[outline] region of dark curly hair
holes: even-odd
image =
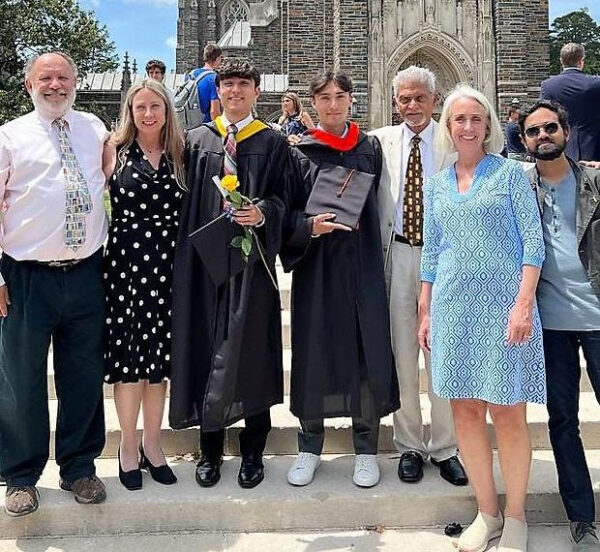
[[[152,59],[147,62],[146,67],[146,73],[148,73],[151,69],[155,68],[155,67],[159,69],[163,75],[166,73],[166,67],[165,63],[160,60],[156,59]]]
[[[236,59],[232,59],[224,62],[222,66],[216,71],[215,84],[218,88],[220,81],[229,78],[237,78],[253,80],[256,87],[260,86],[261,78],[259,73],[255,67],[247,62]]]

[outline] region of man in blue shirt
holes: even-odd
[[[581,370],[579,360],[581,350],[587,363],[587,369],[596,397],[600,397],[600,244],[598,231],[600,226],[600,171],[581,167],[564,153],[569,133],[567,114],[560,104],[549,100],[540,100],[520,116],[519,122],[525,146],[536,161],[536,166],[527,173],[535,187],[541,212],[546,255],[539,282],[537,296],[543,331],[547,381],[547,404],[549,415],[549,432],[557,468],[560,494],[569,519],[574,552],[600,552],[600,544],[593,524],[595,519],[594,493],[579,432],[578,408]]]
[[[508,115],[508,120],[505,128],[507,157],[521,161],[525,161],[526,150],[520,138],[520,130],[518,121],[519,119],[519,109],[516,105],[509,106]]]
[[[216,71],[221,64],[223,57],[220,47],[214,44],[209,44],[205,46],[203,53],[203,59],[205,63],[203,67],[194,69],[189,75],[189,78],[196,79],[202,75],[205,75],[198,81],[198,95],[201,109],[204,116],[204,123],[210,122],[221,114],[221,107],[217,92],[217,88],[215,84]]]

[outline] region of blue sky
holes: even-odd
[[[147,59],[158,58],[165,62],[169,71],[175,67],[176,26],[178,13],[177,0],[80,0],[81,8],[94,10],[99,21],[107,26],[111,39],[115,42],[121,61],[125,52],[128,51],[131,59],[135,58],[142,71]],[[596,0],[550,0],[550,22],[557,17],[586,6],[596,21],[600,23],[600,2]],[[523,4],[530,0],[522,0]]]

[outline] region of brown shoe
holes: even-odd
[[[5,510],[8,515],[12,517],[17,517],[27,515],[36,511],[39,506],[39,494],[35,486],[9,486],[7,488],[5,502]]]
[[[102,502],[106,499],[106,490],[102,481],[95,475],[91,475],[91,476],[80,478],[71,483],[63,479],[61,479],[59,484],[61,489],[73,492],[75,500],[79,503],[84,504],[96,504]]]

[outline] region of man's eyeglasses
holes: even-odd
[[[524,131],[525,135],[530,138],[537,138],[539,135],[542,128],[547,135],[552,135],[558,132],[559,128],[559,123],[555,122],[549,122],[542,124],[538,125],[529,127]]]

